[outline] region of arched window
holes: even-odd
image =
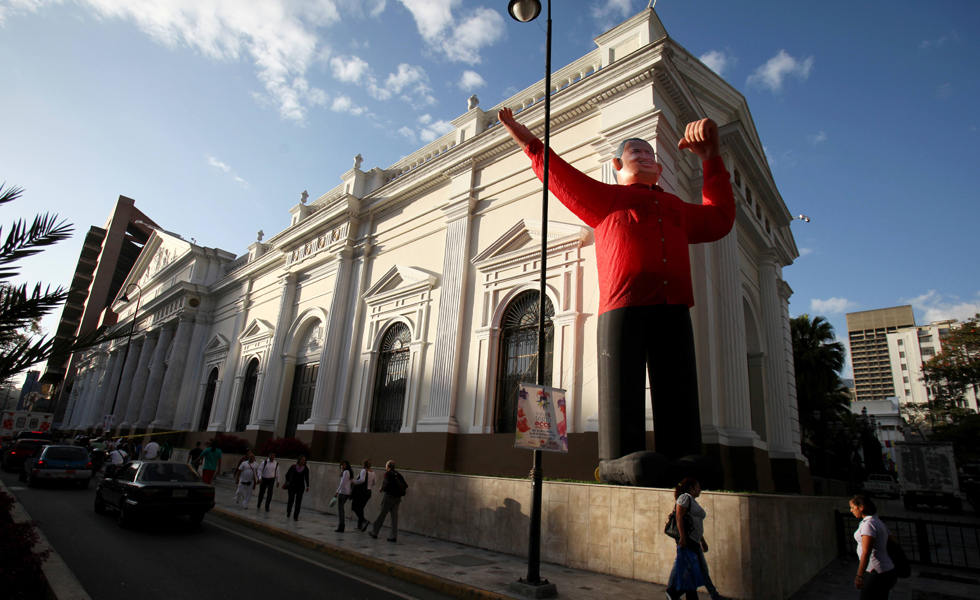
[[[410,329],[404,323],[394,323],[385,333],[381,341],[374,394],[373,410],[370,425],[370,431],[396,433],[401,429],[410,354],[409,345],[411,341]]]
[[[210,371],[207,381],[199,422],[198,431],[206,431],[209,424],[212,407],[217,384],[218,374],[218,368],[216,367]]]
[[[235,431],[245,431],[249,423],[256,389],[258,374],[259,362],[257,358],[253,358],[248,365],[243,383],[243,388],[238,416]]]
[[[540,292],[531,290],[521,293],[511,301],[502,319],[494,417],[494,431],[498,433],[515,433],[517,399],[520,383],[536,383],[538,362],[538,318]],[[554,309],[550,299],[545,297],[546,322],[545,327],[546,340],[544,374],[544,385],[551,385],[552,375],[554,328],[553,323]]]

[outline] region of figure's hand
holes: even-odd
[[[685,535],[681,535],[678,541],[678,545],[681,547],[687,547],[687,536]]]
[[[720,150],[717,125],[712,119],[703,119],[687,124],[684,136],[677,145],[680,150],[688,149],[695,153],[701,160],[705,161],[720,155]]]
[[[515,140],[522,149],[527,147],[530,142],[537,139],[526,126],[518,122],[514,117],[512,110],[508,108],[503,108],[498,113],[498,118],[511,137]]]
[[[857,575],[855,579],[855,588],[859,589],[863,589],[864,587],[864,583],[863,578],[861,575]]]
[[[703,539],[701,541],[701,545],[703,552],[707,553],[709,549],[708,546],[707,542]]]

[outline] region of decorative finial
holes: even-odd
[[[264,232],[263,230],[259,230],[257,233],[257,242],[262,242],[264,236]]]
[[[309,196],[309,195],[305,189],[301,194],[300,201],[301,204],[305,204]]]
[[[353,168],[357,170],[360,169],[363,160],[362,156],[358,153],[354,158],[354,166]]]
[[[476,109],[475,108],[479,106],[479,101],[478,97],[474,94],[468,100],[468,110]]]

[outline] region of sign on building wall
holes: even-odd
[[[544,386],[521,383],[518,395],[515,447],[562,452],[568,452],[568,444],[566,418],[565,390]]]

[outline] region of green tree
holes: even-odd
[[[843,343],[837,341],[833,328],[824,317],[804,314],[791,320],[791,325],[799,417],[804,441],[826,449],[827,440],[841,437],[839,433],[854,426],[849,407],[849,397],[840,376],[845,363],[846,351]]]
[[[957,327],[951,327],[948,336],[941,340],[941,351],[923,364],[923,375],[922,379],[930,391],[929,403],[922,410],[921,420],[933,428],[954,423],[975,412],[964,407],[964,397],[970,388],[976,391],[980,388],[980,312]]]

